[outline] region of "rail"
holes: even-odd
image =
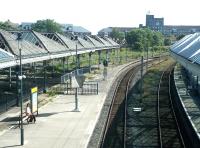
[[[158,136],[160,148],[163,148],[162,139],[161,126],[161,124],[160,121],[161,123],[160,118],[160,103],[159,105],[160,101],[159,103],[160,97],[160,92],[161,84],[165,71],[164,71],[161,76],[159,82],[157,96],[157,115],[158,129]]]
[[[102,136],[102,139],[100,147],[103,148],[103,147],[105,140],[106,134],[108,130],[109,126],[109,124],[111,117],[111,112],[113,108],[114,103],[114,99],[112,99],[110,107],[108,113],[108,117],[105,124],[104,129]],[[118,75],[123,71],[128,68],[130,68],[130,66],[134,66],[132,65],[140,62],[140,60],[136,60],[138,61],[135,61],[127,65],[120,70],[117,74]],[[123,77],[120,77],[117,84],[116,88],[114,92],[113,98],[115,98],[115,97],[117,93],[117,89],[118,91],[119,86],[123,79]],[[125,76],[128,72],[129,71],[125,71]]]
[[[157,113],[158,129],[158,139],[160,140],[158,140],[160,148],[162,148],[166,146],[163,144],[164,138],[162,134],[161,120],[160,111],[160,98],[161,84],[163,80],[163,78],[167,71],[169,71],[168,78],[168,92],[170,105],[170,109],[172,113],[173,118],[175,122],[176,130],[179,137],[181,146],[184,148],[186,147],[181,133],[177,118],[176,117],[175,111],[173,105],[171,91],[170,87],[171,83],[170,85],[171,78],[170,78],[172,70],[172,67],[175,67],[173,66],[171,66],[166,69],[166,70],[162,72],[159,82],[158,86],[157,99]]]
[[[134,69],[138,68],[137,67],[141,67],[140,60],[138,60],[136,61],[131,63],[126,66],[120,70],[117,74],[118,75],[123,72],[124,76],[120,75],[120,77],[118,77],[118,80],[115,80],[118,82],[115,88],[114,94],[113,97],[114,98],[116,97],[117,91],[120,86],[121,83],[125,75],[126,77],[127,73]],[[110,124],[109,125],[111,118],[112,114],[111,113],[113,109],[115,99],[112,99],[111,104],[109,108],[108,115],[108,117],[105,124],[104,129],[102,134],[101,132],[101,136],[100,136],[102,140],[101,139],[100,147],[102,148],[105,142],[106,134],[108,131],[109,126]],[[126,84],[127,88],[126,86],[125,97],[125,98],[124,102],[125,100],[124,116],[124,120],[123,135],[124,133],[123,138],[123,147],[125,148],[126,146],[126,122],[127,106],[127,100],[129,84],[131,79],[135,73],[132,73],[131,76],[129,76],[128,82]],[[153,58],[150,58],[149,60],[150,62],[155,60],[159,60],[158,59],[157,57]],[[127,70],[125,72],[125,69],[129,69]],[[138,62],[138,65],[134,65],[135,64],[137,64]],[[132,66],[136,66],[134,67]],[[144,66],[145,68],[145,65]]]
[[[172,110],[173,114],[176,124],[177,129],[179,134],[182,145],[183,148],[185,148],[186,147],[183,137],[181,133],[180,127],[178,123],[178,119],[176,117],[175,110],[173,105],[171,91],[171,86],[170,88],[171,84],[171,75],[173,70],[171,70],[169,76],[168,75],[169,83],[169,97],[170,103]]]
[[[127,106],[128,96],[130,84],[132,79],[135,74],[136,73],[132,73],[130,77],[128,78],[128,82],[126,88],[125,102],[123,103],[125,104],[124,109],[124,128],[123,133],[124,131],[123,136],[124,134],[123,140],[123,144],[124,148],[126,148],[126,138],[127,132],[126,134],[127,128],[126,130],[127,124],[127,119],[126,121],[127,117]]]

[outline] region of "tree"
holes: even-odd
[[[18,30],[18,26],[17,28],[18,25],[13,23],[9,20],[8,20],[4,22],[0,22],[0,29],[7,30]]]
[[[145,34],[144,30],[140,29],[135,29],[133,30],[127,34],[126,39],[127,43],[129,46],[138,50],[142,50],[144,48],[145,40],[146,40],[145,38]]]
[[[181,34],[182,35],[178,35],[176,38],[177,41],[183,38],[185,35]]]
[[[119,43],[122,43],[125,37],[124,33],[120,32],[115,28],[113,28],[111,34],[110,32],[110,37],[114,40]]]
[[[159,46],[163,45],[164,39],[163,40],[163,36],[160,32],[156,32],[151,30],[147,28],[143,29],[135,29],[128,33],[126,37],[127,44],[131,47],[137,50],[144,50],[149,47],[158,46]]]
[[[165,38],[164,41],[164,45],[166,46],[170,46],[172,42],[170,38]]]
[[[32,29],[39,32],[57,32],[62,33],[61,26],[61,25],[57,23],[53,20],[49,19],[45,19],[47,20],[39,20],[35,23],[32,25]]]
[[[163,45],[164,40],[163,35],[159,32],[153,32],[153,42],[152,46],[159,46]]]

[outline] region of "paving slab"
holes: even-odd
[[[120,65],[122,66],[112,67],[108,68],[108,75],[107,80],[103,80],[102,74],[96,79],[99,83],[99,95],[78,95],[79,108],[80,112],[74,112],[75,104],[75,95],[60,95],[55,99],[47,104],[43,106],[39,109],[39,114],[36,118],[36,123],[29,123],[31,124],[24,123],[24,146],[20,146],[20,128],[16,126],[17,122],[11,124],[15,125],[10,128],[0,132],[0,148],[7,147],[16,147],[37,148],[41,147],[46,148],[83,148],[87,147],[87,145],[94,129],[102,108],[103,104],[108,93],[108,91],[118,71],[126,65]],[[13,113],[18,115],[16,107],[11,114],[7,113],[7,117],[8,116]],[[0,116],[0,119],[4,120],[5,116],[4,113],[4,117]]]

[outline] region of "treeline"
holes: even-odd
[[[8,20],[4,22],[1,22],[0,20],[0,29],[7,30],[19,30],[18,25],[19,24],[15,24],[13,23],[9,20]]]
[[[47,20],[39,20],[35,23],[32,24],[32,30],[40,32],[57,32],[62,33],[62,29],[61,25],[53,20],[49,19],[45,19]],[[14,30],[22,30],[21,26],[18,24],[13,23],[9,20],[8,20],[4,22],[0,22],[0,29],[7,30],[7,31]]]
[[[163,46],[164,44],[164,37],[160,32],[149,30],[151,29],[144,28],[146,29],[134,29],[126,34],[125,38],[128,46],[135,50],[145,50],[150,47],[156,47]]]

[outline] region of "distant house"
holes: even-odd
[[[98,33],[98,35],[103,37],[104,36],[110,36],[110,35],[113,30],[114,29],[115,29],[120,32],[124,33],[129,32],[134,29],[136,28],[133,27],[109,27],[101,29]]]
[[[177,25],[165,25],[164,28],[163,34],[167,36],[172,35],[186,35],[198,32],[200,32],[200,26],[193,26]]]
[[[84,35],[82,36],[87,35],[91,35],[91,32],[81,26],[75,26],[72,24],[63,24],[61,25],[62,27],[63,32],[68,33],[72,33],[72,34],[81,36]]]
[[[111,33],[113,29],[111,28],[113,27],[109,27],[101,29],[98,33],[99,36],[110,36]]]
[[[31,30],[32,28],[32,24],[33,24],[35,23],[27,22],[22,22],[20,26],[19,24],[19,28],[23,30]]]

